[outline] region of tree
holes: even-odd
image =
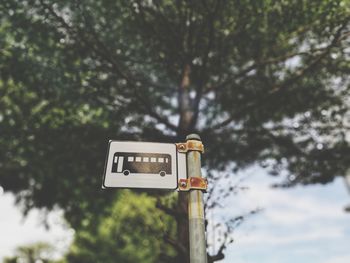
[[[149,197],[144,193],[138,194],[123,190],[118,199],[111,208],[108,216],[101,218],[100,223],[92,225],[90,223],[85,229],[81,229],[76,233],[75,240],[67,256],[67,261],[72,263],[77,262],[84,262],[88,263],[101,262],[123,262],[127,263],[140,262],[150,263],[155,262],[173,262],[176,254],[174,249],[162,240],[174,237],[175,226],[173,218],[156,208],[157,201],[155,197]]]
[[[16,255],[12,257],[8,257],[4,259],[4,263],[15,263],[19,262],[30,263],[35,263],[39,262],[44,263],[59,263],[62,261],[56,261],[52,259],[52,255],[54,251],[53,247],[50,245],[46,243],[40,242],[32,244],[25,246],[21,246],[16,249]]]
[[[343,120],[348,117],[349,79],[349,1],[336,0],[310,1],[305,0],[280,2],[247,0],[243,1],[140,1],[66,1],[32,0],[22,1],[6,0],[1,3],[1,25],[0,88],[1,96],[0,183],[7,190],[15,192],[26,204],[28,209],[35,206],[50,208],[57,204],[65,209],[67,219],[77,230],[81,225],[81,219],[89,215],[108,215],[107,209],[115,199],[115,194],[98,191],[107,139],[126,139],[171,142],[182,141],[189,132],[199,132],[206,146],[205,164],[207,169],[222,171],[230,164],[234,164],[233,172],[256,163],[268,168],[272,174],[288,174],[283,186],[314,183],[328,183],[336,177],[344,175],[349,163],[349,144],[345,135],[349,128]],[[186,195],[179,195],[178,202],[174,213],[178,228],[177,240],[187,248]],[[185,262],[186,251],[179,250],[179,262]]]

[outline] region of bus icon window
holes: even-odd
[[[112,165],[112,173],[122,174],[126,176],[136,174],[143,174],[158,175],[163,176],[171,174],[171,156],[168,154],[146,153],[115,152],[113,159],[114,161]]]

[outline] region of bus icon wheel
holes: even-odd
[[[161,171],[159,172],[160,176],[164,177],[166,174],[166,172],[165,171]]]
[[[123,173],[126,177],[127,176],[130,174],[130,171],[128,170],[124,170]]]

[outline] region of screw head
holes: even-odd
[[[182,143],[179,147],[179,149],[184,150],[185,150],[185,145],[183,144]]]
[[[186,187],[187,185],[187,183],[185,182],[181,182],[180,186],[181,184],[181,187]]]

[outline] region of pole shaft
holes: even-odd
[[[346,176],[344,178],[346,186],[350,194],[350,169],[348,169]]]
[[[189,195],[188,213],[189,215],[189,230],[190,252],[190,263],[207,263],[206,242],[205,231],[204,210],[203,195],[202,191],[198,190],[190,190]],[[187,154],[188,177],[201,177],[201,153],[198,151],[189,151]],[[187,136],[187,140],[191,139],[191,135]],[[198,140],[199,136],[197,136],[195,140]]]

